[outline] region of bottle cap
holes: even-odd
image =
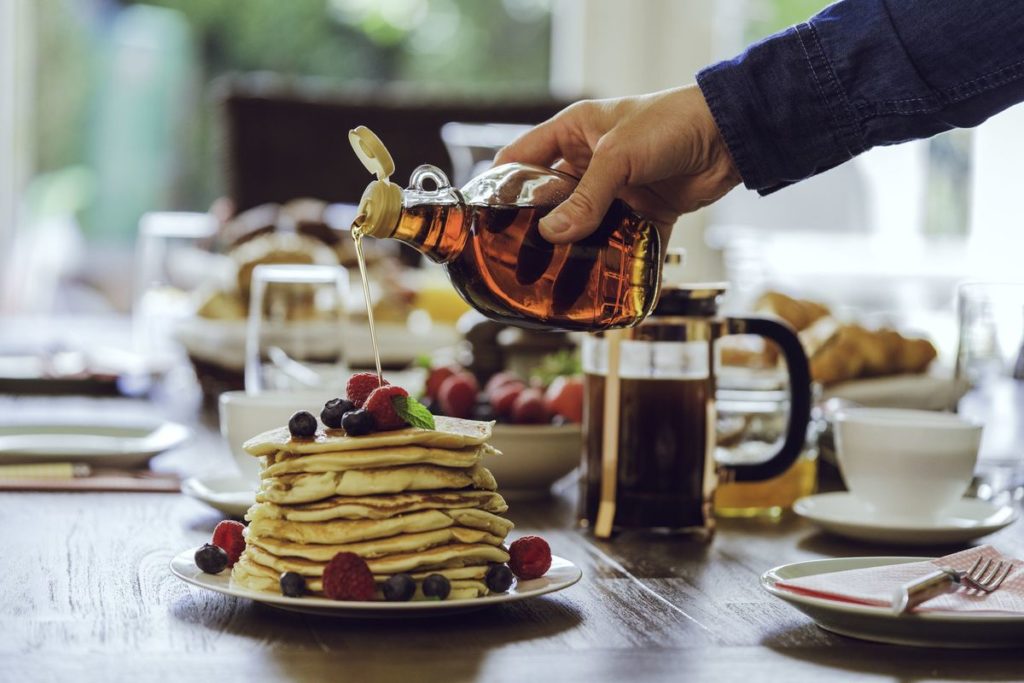
[[[376,176],[378,180],[387,180],[395,171],[394,162],[386,147],[376,134],[363,125],[349,131],[349,141],[358,158],[367,170]]]
[[[395,169],[393,159],[381,140],[368,127],[360,126],[349,132],[349,141],[357,156],[366,169],[375,175],[377,179],[369,184],[363,194],[357,212],[356,227],[360,234],[381,238],[388,237],[392,234],[397,226],[402,206],[402,190],[388,179]]]

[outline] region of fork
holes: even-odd
[[[959,571],[949,568],[941,568],[896,590],[891,607],[896,614],[903,614],[926,601],[943,594],[955,592],[962,587],[982,593],[991,593],[999,588],[1010,572],[1013,566],[1010,562],[979,557],[968,571]]]

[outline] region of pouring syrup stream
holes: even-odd
[[[381,386],[384,382],[374,322],[374,316],[371,301],[364,257],[361,242],[363,237],[361,229],[361,224],[365,216],[361,214],[356,217],[351,228],[361,279],[368,319],[371,341],[373,350],[378,381]]]

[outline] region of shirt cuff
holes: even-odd
[[[746,187],[766,194],[843,163],[866,149],[853,109],[822,49],[813,26],[805,22],[750,46],[741,56],[706,67],[697,74],[697,81]]]

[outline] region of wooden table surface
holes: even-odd
[[[573,529],[574,502],[570,493],[546,501],[510,502],[517,534],[542,533],[554,550],[582,567],[584,579],[571,589],[549,596],[449,618],[361,621],[292,614],[188,586],[171,575],[167,566],[172,555],[206,540],[221,514],[180,494],[97,493],[0,493],[0,680],[204,681],[478,681],[621,680],[721,681],[966,680],[1024,680],[1024,647],[1019,651],[957,651],[890,646],[857,641],[822,631],[796,610],[766,594],[758,585],[759,574],[776,564],[817,558],[902,553],[897,549],[856,544],[824,535],[797,518],[779,522],[723,521],[710,545],[672,538],[631,535],[600,543]],[[158,457],[153,466],[184,473],[213,472],[230,468],[230,458],[207,413],[166,401],[156,404],[119,399],[0,399],[0,423],[39,411],[65,417],[91,413],[155,413],[189,421],[197,433],[190,445]],[[1020,522],[985,540],[1024,557]],[[913,549],[910,554],[944,554],[945,549]]]

